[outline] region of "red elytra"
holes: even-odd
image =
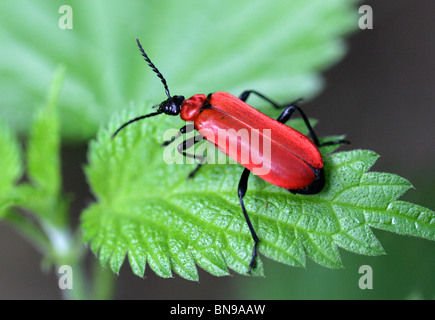
[[[193,121],[195,129],[220,150],[240,163],[252,172],[266,171],[266,174],[255,174],[259,177],[272,184],[285,189],[299,189],[309,186],[316,177],[312,168],[319,169],[323,168],[323,159],[317,147],[308,137],[296,130],[267,116],[236,97],[226,92],[217,92],[208,97],[203,94],[197,94],[184,101],[181,107],[180,117],[186,121]],[[238,136],[229,134],[227,141],[217,138],[229,130],[239,130],[244,128],[249,132],[255,131],[259,136],[258,144],[251,144],[249,139],[242,139]],[[265,159],[261,152],[264,139],[269,139],[270,149],[269,159]],[[249,154],[247,163],[240,162],[243,153]],[[264,161],[260,163],[252,160],[258,153]],[[263,134],[265,129],[270,129],[270,137]],[[237,149],[237,154],[229,152]],[[206,102],[208,107],[204,109]]]

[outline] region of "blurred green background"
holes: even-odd
[[[301,97],[308,98],[305,109],[309,115],[320,120],[316,130],[320,135],[345,134],[352,142],[352,148],[368,148],[382,155],[373,170],[396,173],[410,180],[416,187],[401,198],[433,209],[435,184],[433,126],[435,96],[434,21],[431,16],[435,8],[433,1],[423,0],[414,3],[404,0],[367,1],[374,11],[374,30],[357,30],[359,3],[350,0],[318,1],[200,1],[171,2],[167,1],[131,1],[121,4],[98,1],[17,1],[0,3],[0,114],[20,135],[25,136],[34,111],[44,100],[53,71],[59,62],[67,65],[67,76],[60,100],[63,139],[62,160],[65,192],[73,196],[73,221],[76,225],[80,213],[92,200],[82,170],[86,160],[87,141],[94,136],[99,125],[106,122],[114,112],[130,107],[130,101],[150,101],[154,104],[165,98],[161,84],[140,58],[134,39],[139,38],[152,59],[167,79],[172,93],[186,95],[224,90],[237,94],[246,89],[257,89],[282,102]],[[179,279],[160,279],[147,268],[145,280],[134,276],[126,262],[117,277],[115,299],[408,299],[435,299],[435,243],[374,230],[388,254],[380,257],[359,256],[340,250],[345,270],[330,270],[308,261],[306,269],[287,267],[264,258],[266,276],[262,279],[239,276],[216,278],[201,270],[199,283]],[[4,224],[0,224],[0,299],[61,299],[54,273],[41,273],[41,257],[28,242]],[[73,10],[73,30],[61,30],[58,26],[59,6],[69,4]],[[358,286],[360,265],[370,265],[373,269],[373,290],[361,290]],[[347,56],[344,44],[338,39],[346,35]]]

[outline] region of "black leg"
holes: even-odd
[[[319,141],[304,112],[296,105],[289,105],[276,120],[282,123],[286,123],[290,119],[296,109],[300,113],[308,129],[313,140],[317,147],[328,145],[332,145],[342,143],[350,143],[345,140],[337,140],[321,143]],[[315,175],[315,178],[311,184],[303,188],[299,189],[291,190],[287,190],[295,194],[316,194],[320,192],[323,188],[325,184],[324,169],[316,169],[312,168]]]
[[[301,116],[310,133],[311,139],[313,139],[314,144],[318,147],[320,147],[342,143],[350,143],[349,141],[345,140],[337,140],[320,143],[318,138],[306,115],[298,105],[294,103],[291,104],[287,106],[286,106],[284,110],[276,120],[282,123],[285,123],[290,120],[290,119],[295,111],[297,110]]]
[[[286,108],[276,120],[282,123],[286,123],[291,117],[296,110],[299,112],[304,122],[307,127],[311,137],[316,146],[320,146],[320,144],[318,138],[311,125],[308,119],[308,118],[302,110],[302,109],[295,104],[293,104],[286,107]]]
[[[257,91],[253,90],[245,90],[239,97],[239,99],[245,102],[246,102],[250,94],[254,94],[271,104],[276,108],[279,109],[285,108],[285,107],[290,105],[294,105],[301,102],[302,100],[303,99],[298,99],[288,104],[284,105],[280,105],[271,99],[262,94]]]
[[[307,117],[300,107],[295,104],[286,107],[286,108],[276,120],[282,123],[285,123],[290,119],[296,109],[298,111],[302,118],[309,131],[311,137],[313,141],[317,147],[321,147],[327,145],[332,145],[336,144],[345,143],[349,144],[350,142],[346,140],[337,140],[321,143],[320,143],[318,138]]]
[[[164,141],[161,145],[161,147],[163,147],[167,146],[174,141],[183,134],[188,133],[194,130],[194,125],[192,124],[188,124],[179,129],[179,131],[176,136],[172,137],[170,140]]]
[[[240,203],[244,217],[247,223],[253,240],[254,240],[254,244],[251,261],[249,267],[248,273],[251,273],[252,269],[255,268],[256,264],[255,259],[256,261],[258,242],[259,244],[259,239],[253,227],[246,210],[244,205],[243,198],[245,196],[247,189],[247,185],[250,173],[250,171],[249,170],[245,168],[242,174],[238,187],[238,195],[240,202]]]
[[[182,154],[183,156],[195,159],[199,162],[197,166],[194,170],[190,172],[187,178],[188,179],[193,178],[196,173],[204,163],[205,161],[205,157],[201,156],[197,156],[193,154],[186,153],[185,150],[191,147],[195,144],[203,140],[203,138],[200,134],[196,136],[188,139],[179,144],[177,148],[178,152]]]

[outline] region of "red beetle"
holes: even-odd
[[[330,145],[349,142],[345,140],[338,140],[320,143],[305,114],[297,104],[298,101],[282,106],[254,90],[245,91],[238,98],[226,92],[218,92],[207,95],[201,94],[195,95],[186,100],[183,96],[176,95],[171,96],[165,79],[148,57],[137,38],[137,43],[144,59],[161,80],[164,86],[168,99],[153,107],[158,107],[157,111],[152,113],[135,118],[125,123],[113,134],[112,138],[116,136],[124,127],[139,120],[161,114],[165,114],[174,116],[179,115],[184,121],[193,121],[195,129],[206,139],[212,143],[219,149],[240,163],[245,167],[238,186],[238,195],[243,213],[254,241],[254,245],[248,273],[254,268],[259,240],[254,229],[244,206],[243,198],[247,190],[247,184],[250,172],[266,165],[266,170],[255,175],[272,184],[298,194],[317,194],[323,189],[325,182],[323,166],[323,160],[318,148],[324,145]],[[245,102],[251,93],[255,94],[270,103],[277,108],[285,108],[280,116],[275,120],[260,112]],[[223,139],[219,139],[219,134],[230,129],[255,132],[260,136],[260,140],[270,143],[269,155],[263,156],[260,144],[254,145],[236,135],[229,134]],[[185,156],[197,159],[200,164],[187,176],[191,179],[205,161],[204,157],[186,153],[185,150],[189,148],[195,143],[202,140],[197,136],[183,141],[177,148],[179,152]],[[313,141],[303,134],[285,124],[291,117],[296,109],[299,112],[309,131]],[[174,141],[179,136],[191,130],[187,126],[183,126],[180,130],[178,135],[161,145],[166,146]],[[240,160],[243,155],[247,155],[247,161]],[[270,131],[265,135],[265,129]],[[231,152],[233,147],[237,152]],[[263,160],[260,164],[259,157]]]

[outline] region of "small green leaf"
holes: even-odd
[[[4,213],[6,208],[14,204],[14,200],[16,196],[14,189],[15,184],[22,174],[22,167],[20,147],[19,144],[10,128],[2,121],[0,121],[0,194],[0,217]]]
[[[17,205],[30,211],[46,224],[46,228],[57,227],[65,227],[69,201],[63,198],[61,191],[60,142],[60,121],[57,108],[57,104],[66,70],[64,66],[59,66],[56,70],[45,103],[37,111],[32,125],[31,132],[27,146],[27,176],[29,181],[18,186],[17,193],[19,200]]]
[[[100,130],[96,139],[90,143],[89,164],[86,170],[89,183],[97,199],[82,215],[82,225],[85,241],[91,242],[91,249],[97,254],[102,264],[107,264],[114,272],[118,272],[127,255],[134,274],[144,276],[146,262],[158,276],[171,277],[172,271],[187,279],[194,280],[198,278],[196,265],[217,276],[227,275],[230,269],[242,274],[247,273],[253,245],[250,233],[241,211],[237,195],[237,185],[243,168],[237,164],[216,165],[210,164],[203,166],[193,180],[185,181],[194,164],[167,164],[164,160],[165,149],[159,146],[166,130],[174,128],[175,117],[160,117],[131,125],[112,140],[111,135],[120,124],[134,115],[125,113],[119,118],[114,118],[109,127]],[[377,255],[386,253],[373,233],[371,227],[435,240],[435,212],[396,199],[412,186],[408,181],[396,175],[376,172],[367,172],[379,156],[369,150],[354,150],[324,156],[326,184],[322,192],[315,195],[294,195],[253,176],[249,181],[245,202],[248,213],[260,239],[259,251],[263,255],[291,266],[305,266],[307,257],[324,266],[338,268],[343,267],[338,247],[360,254]],[[258,265],[252,274],[263,275],[263,266],[259,258]],[[298,125],[298,121],[289,123]]]
[[[28,142],[27,159],[27,169],[26,178],[31,180],[15,184],[23,172],[20,147],[10,131],[6,127],[3,122],[0,122],[0,177],[0,215],[44,254],[51,261],[54,255],[60,256],[67,255],[69,236],[65,222],[68,202],[61,198],[60,191],[60,176],[59,153],[60,142],[59,121],[56,109],[56,105],[65,72],[65,67],[59,67],[56,72],[45,103],[37,113],[32,129],[32,134]],[[27,214],[23,214],[23,210],[16,209],[24,209]]]
[[[38,109],[32,128],[31,134],[29,139],[27,155],[28,175],[34,186],[42,190],[50,197],[57,197],[59,193],[61,181],[60,174],[60,160],[59,156],[60,150],[60,125],[56,107],[62,83],[65,76],[65,67],[59,67],[56,72],[52,84],[47,100],[43,108]]]

